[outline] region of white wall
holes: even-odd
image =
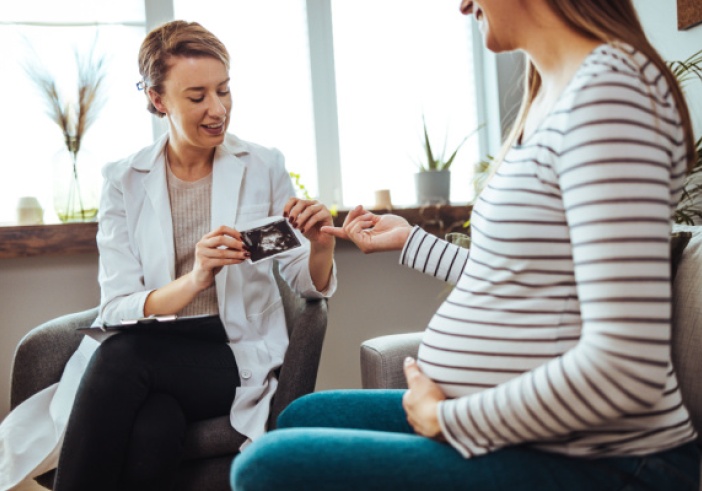
[[[640,19],[647,34],[652,43],[666,61],[683,60],[702,49],[702,23],[685,31],[677,31],[677,0],[634,0]],[[692,80],[686,88],[686,94],[695,127],[695,134],[699,137],[702,133],[702,83],[698,80]]]
[[[71,256],[0,259],[0,364],[0,420],[9,412],[10,368],[15,348],[24,334],[34,327],[52,318],[96,306],[99,302],[99,287],[97,281],[97,254]]]
[[[447,284],[398,264],[399,254],[394,252],[366,255],[347,243],[342,243],[337,249],[336,258],[339,282],[338,291],[329,303],[330,314],[327,335],[323,350],[317,386],[318,389],[342,388],[360,388],[360,344],[366,339],[386,334],[423,330],[449,290]]]

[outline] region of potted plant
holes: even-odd
[[[446,144],[444,144],[444,148],[441,153],[435,153],[431,145],[424,116],[422,116],[424,140],[423,144],[426,160],[419,163],[419,170],[415,175],[415,180],[417,197],[417,201],[420,206],[431,204],[448,204],[450,201],[450,168],[458,152],[465,142],[474,132],[470,133],[464,138],[450,155],[446,158]]]
[[[473,203],[476,201],[480,193],[486,185],[488,179],[492,173],[494,162],[494,157],[489,154],[484,158],[474,164],[472,184],[474,193]]]
[[[675,222],[681,224],[693,225],[702,223],[702,136],[696,141],[697,157],[696,163],[686,179],[683,194],[674,215]],[[696,78],[702,82],[702,49],[685,60],[669,62],[669,66],[682,87],[688,80]]]

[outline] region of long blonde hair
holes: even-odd
[[[589,38],[605,43],[626,43],[644,54],[660,71],[668,83],[682,122],[687,153],[688,171],[695,165],[696,153],[690,114],[678,82],[663,59],[649,41],[644,32],[631,0],[546,0],[551,9],[571,28]],[[531,61],[526,62],[524,92],[520,108],[514,123],[496,159],[494,172],[508,150],[514,143],[523,129],[528,111],[541,86],[541,78]]]

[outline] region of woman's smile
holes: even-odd
[[[225,127],[225,121],[221,121],[217,123],[206,124],[200,125],[206,133],[213,136],[217,136],[221,135],[224,131]]]

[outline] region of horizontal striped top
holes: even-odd
[[[445,438],[467,458],[507,446],[526,443],[545,450],[579,456],[639,455],[675,447],[696,437],[682,400],[670,358],[671,302],[669,238],[672,214],[680,196],[685,172],[685,149],[680,118],[664,77],[651,62],[628,46],[601,45],[588,56],[548,116],[528,139],[511,149],[475,205],[471,217],[472,249],[461,249],[415,228],[401,253],[401,263],[457,285],[427,326],[418,356],[421,369],[442,388],[449,399],[440,404],[439,418]]]

